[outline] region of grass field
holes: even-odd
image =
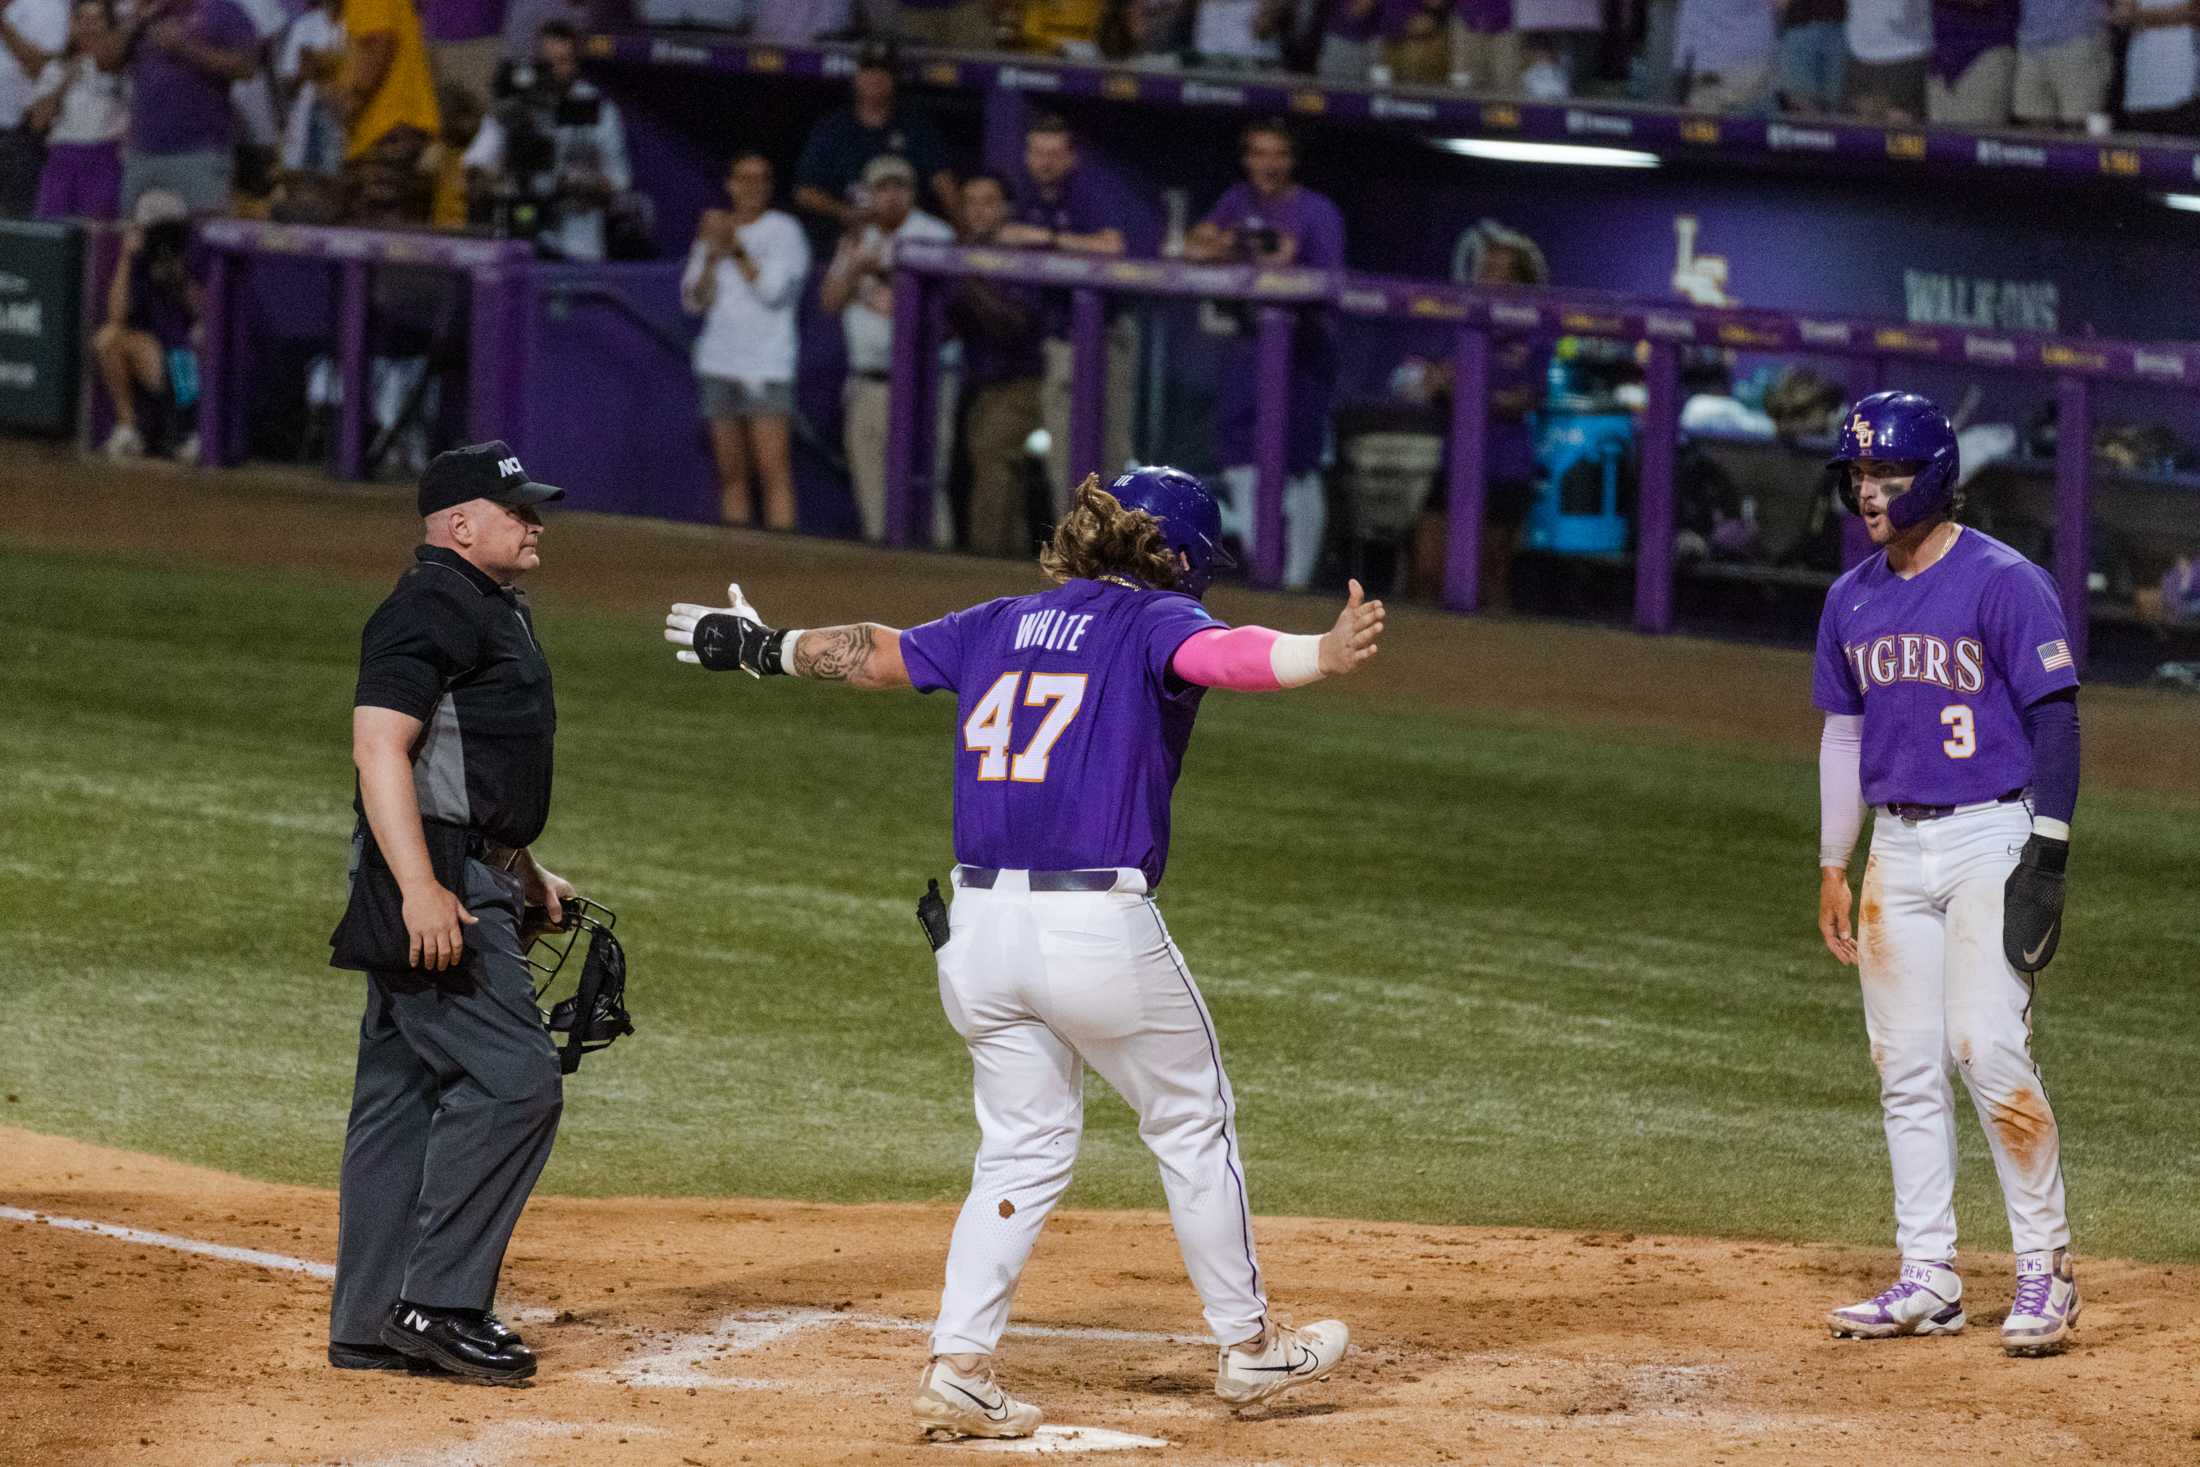
[[[1890,1236],[1889,1189],[1855,981],[1822,953],[1813,930],[1814,771],[1803,759],[1393,706],[1371,715],[1346,686],[1273,699],[1210,698],[1187,766],[1164,905],[1216,1013],[1239,1098],[1256,1208],[1264,1212],[1875,1242]],[[325,937],[342,904],[349,793],[348,706],[358,627],[380,590],[361,581],[195,570],[15,549],[0,564],[0,992],[6,999],[0,1120],[289,1181],[333,1181],[348,1091],[360,982],[325,968]],[[560,689],[559,791],[542,858],[620,912],[640,1033],[569,1081],[566,1123],[544,1187],[582,1194],[687,1193],[858,1200],[959,1197],[974,1140],[964,1055],[940,1014],[912,902],[947,865],[947,702],[706,676],[673,665],[647,616],[567,608],[542,618]],[[2038,1001],[2038,1053],[2061,1118],[2077,1237],[2090,1253],[2200,1261],[2190,1185],[2200,1165],[2193,807],[2088,791],[2081,805],[2070,931]],[[1095,1097],[1073,1206],[1159,1205],[1160,1186],[1122,1105]],[[2005,1247],[2008,1239],[1977,1127],[1965,1121],[1962,1211],[1971,1245]]]

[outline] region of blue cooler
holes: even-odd
[[[1525,522],[1525,545],[1530,549],[1563,554],[1620,554],[1627,548],[1628,525],[1620,510],[1620,493],[1635,432],[1632,416],[1622,413],[1545,413],[1538,416],[1536,431],[1538,490]]]

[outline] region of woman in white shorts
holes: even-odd
[[[726,186],[732,209],[704,211],[682,280],[682,304],[705,320],[694,350],[702,416],[708,424],[719,477],[722,521],[745,526],[756,522],[752,479],[761,480],[765,528],[788,530],[797,522],[789,442],[797,343],[795,310],[811,263],[807,241],[793,217],[769,207],[775,182],[771,163],[759,154],[745,153],[731,163]]]

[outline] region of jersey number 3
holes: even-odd
[[[1008,780],[1037,784],[1046,780],[1051,750],[1081,709],[1087,686],[1087,674],[1033,673],[1024,689],[1022,672],[1003,674],[976,704],[962,727],[966,749],[981,754],[976,777],[985,782]],[[1052,705],[1023,750],[1011,756],[1008,748],[1013,732],[1013,717],[1021,687],[1023,706],[1038,707]]]
[[[1973,710],[1965,704],[1950,704],[1941,711],[1940,722],[1949,728],[1951,736],[1942,742],[1944,752],[1950,759],[1968,759],[1977,751],[1977,739]]]

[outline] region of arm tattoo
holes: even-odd
[[[873,629],[868,623],[805,631],[797,644],[794,674],[800,677],[828,681],[848,681],[863,670],[869,660],[874,646]]]

